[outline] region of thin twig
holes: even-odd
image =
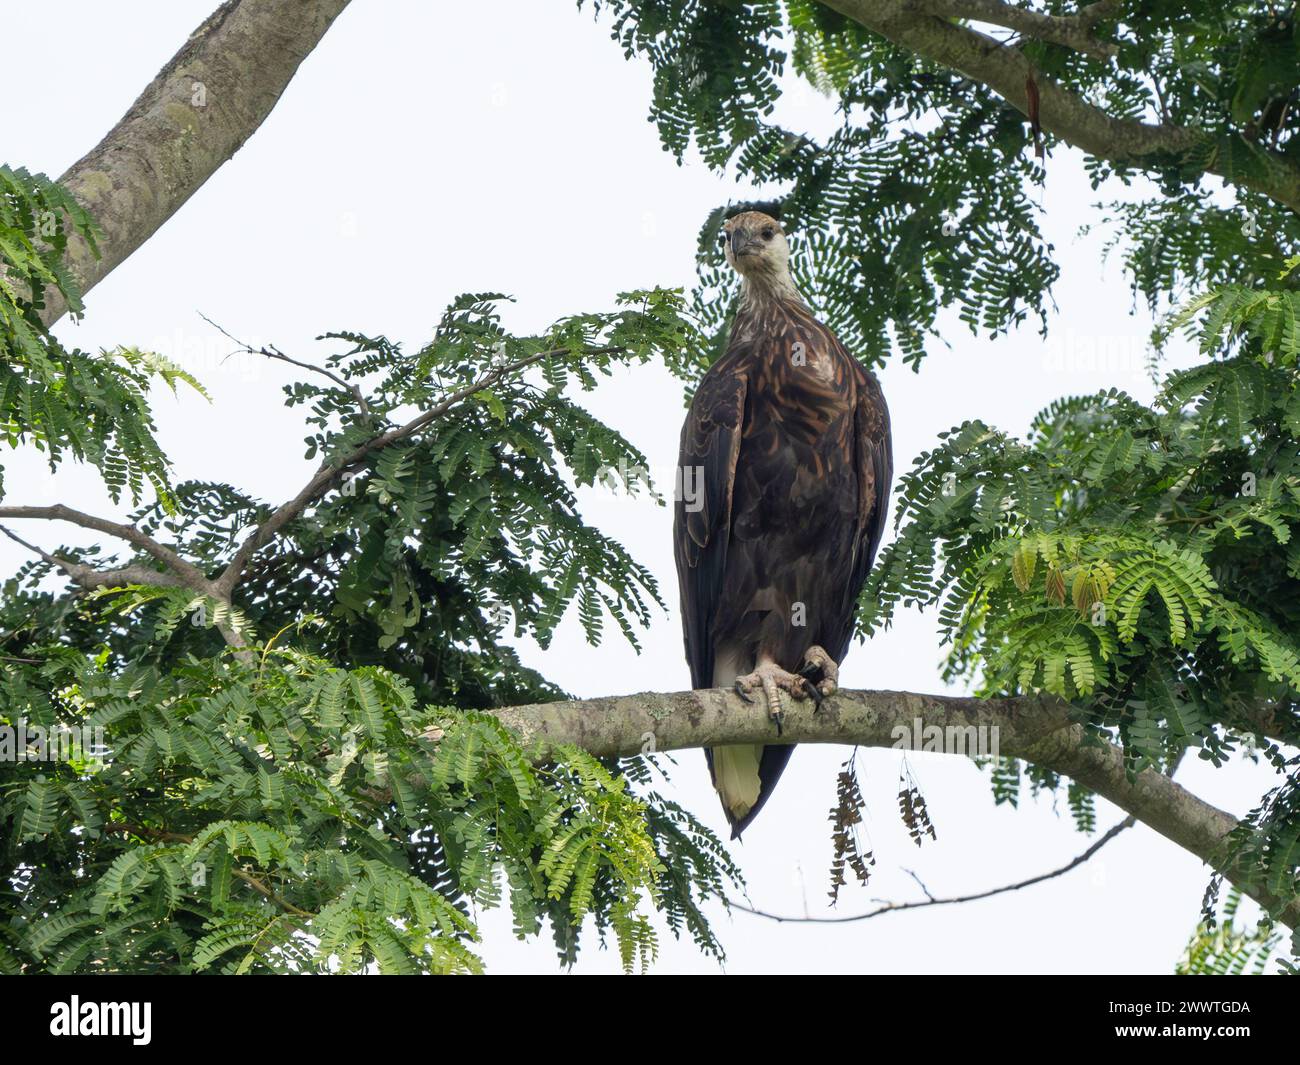
[[[371,411],[361,388],[322,366],[298,360],[285,354],[273,344],[256,348],[235,337],[224,328],[201,312],[197,312],[201,318],[233,342],[239,346],[239,350],[249,354],[260,355],[270,359],[281,361],[321,375],[333,381],[353,395],[362,414],[368,417]]]
[[[946,905],[979,900],[1022,889],[1060,876],[1085,863],[1113,839],[1136,823],[1136,817],[1130,814],[1114,826],[1087,849],[1064,866],[1022,881],[974,894],[944,898],[936,898],[916,873],[909,869],[903,869],[920,887],[926,896],[926,900],[901,903],[885,902],[875,910],[851,916],[819,917],[794,917],[777,915],[745,906],[731,900],[730,905],[744,912],[780,922],[844,923],[869,919],[886,913],[935,905]],[[1177,753],[1164,772],[1165,776],[1172,780],[1186,753],[1185,747]]]
[[[314,919],[317,915],[309,911],[302,909],[282,898],[256,877],[237,866],[232,866],[231,871],[232,875],[242,880],[265,897],[286,911],[305,918]]]
[[[793,916],[779,915],[746,906],[730,899],[729,906],[742,912],[781,923],[824,923],[833,924],[863,921],[888,913],[940,905],[950,905],[980,900],[1023,889],[1063,875],[1085,863],[1113,839],[1137,822],[1134,816],[1129,815],[1113,827],[1086,850],[1061,867],[1025,880],[976,893],[958,896],[936,898],[921,884],[928,898],[900,903],[887,902],[873,910],[853,915],[835,916]]]
[[[929,900],[934,901],[935,897],[915,871],[904,868],[903,871],[908,874],[921,889]]]
[[[1108,1],[1092,4],[1073,15],[1056,15],[1033,11],[997,0],[911,0],[914,10],[942,18],[955,18],[1014,30],[1020,36],[1063,46],[1095,58],[1108,59],[1119,53],[1116,43],[1097,39],[1092,33],[1096,22],[1111,12],[1112,6]]]

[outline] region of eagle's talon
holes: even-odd
[[[815,711],[820,709],[821,705],[824,700],[825,696],[811,680],[805,677],[804,680],[804,689],[808,696],[811,697],[815,704]]]
[[[807,680],[797,674],[788,672],[769,660],[764,660],[750,673],[736,678],[734,685],[736,690],[746,702],[756,702],[749,694],[756,689],[762,690],[769,716],[776,723],[778,736],[783,734],[784,711],[783,692],[800,701],[808,697],[810,693]]]
[[[822,647],[814,645],[805,652],[799,674],[805,677],[823,698],[834,694],[838,687],[838,664]]]

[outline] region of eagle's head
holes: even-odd
[[[719,237],[728,263],[747,280],[761,284],[783,282],[789,278],[790,249],[780,222],[764,212],[750,210],[736,214],[724,222]]]

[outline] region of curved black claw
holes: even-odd
[[[808,678],[804,676],[804,687],[807,694],[815,703],[814,711],[819,710],[825,697],[819,690],[814,682]]]
[[[776,724],[778,738],[783,735],[783,724],[784,712],[779,712],[772,716]]]
[[[749,696],[745,690],[742,687],[739,681],[736,681],[733,686],[736,692],[744,702],[752,704],[755,700]]]

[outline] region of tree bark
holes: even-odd
[[[1028,114],[1027,80],[1032,76],[1038,89],[1041,128],[1095,157],[1121,165],[1150,169],[1195,151],[1206,151],[1206,135],[1195,129],[1166,123],[1156,124],[1114,117],[1055,80],[1036,71],[1027,57],[1016,48],[1004,46],[992,37],[948,20],[945,15],[960,8],[983,9],[1008,5],[943,3],[929,0],[821,0],[827,6],[904,49],[987,86],[1021,112]],[[1273,151],[1256,148],[1261,173],[1243,174],[1222,164],[1216,152],[1208,151],[1205,171],[1265,195],[1278,203],[1300,212],[1300,168]]]
[[[1115,14],[1119,4],[1111,0],[1102,0],[1072,15],[1053,15],[1030,10],[1002,0],[922,0],[928,13],[950,18],[959,18],[1001,26],[1045,42],[1054,43],[1099,58],[1108,58],[1118,53],[1118,45],[1098,40],[1092,33],[1097,20]]]
[[[1108,743],[1088,742],[1081,727],[1071,721],[1069,704],[1048,695],[990,699],[883,691],[839,691],[816,709],[810,701],[788,703],[780,738],[763,708],[745,703],[732,691],[718,689],[662,693],[651,693],[510,707],[489,711],[515,733],[532,758],[545,761],[567,744],[606,758],[730,744],[815,743],[924,749],[929,727],[944,729],[946,753],[980,753],[968,747],[953,751],[953,737],[983,737],[1000,755],[1017,757],[1055,771],[1087,787],[1218,870],[1293,928],[1300,917],[1300,900],[1281,901],[1229,862],[1229,834],[1239,822],[1231,815],[1208,804],[1157,771],[1146,770],[1130,778],[1120,749]]]
[[[312,51],[349,0],[226,0],[190,37],[107,136],[59,179],[94,217],[103,232],[98,260],[80,237],[70,239],[67,260],[84,293],[92,288],[152,235],[241,147],[269,114],[306,56]],[[50,291],[42,318],[48,326],[67,311],[66,305],[57,291]]]

